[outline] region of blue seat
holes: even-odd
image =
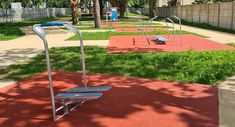
[[[79,93],[94,92],[102,92],[110,90],[112,87],[110,86],[98,86],[94,87],[84,87],[72,88],[67,91],[67,92],[74,93]]]

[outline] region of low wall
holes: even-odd
[[[20,9],[15,10],[13,9],[0,9],[0,22],[12,22],[26,20],[34,20],[46,18],[59,16],[71,14],[71,12],[69,8],[22,8]]]
[[[233,2],[229,2],[213,3],[207,4],[209,3],[204,4],[192,5],[187,5],[171,7],[157,7],[156,10],[157,15],[158,15],[161,17],[168,17],[172,15],[175,15],[184,20],[189,22],[204,23],[220,28],[235,30],[235,1]],[[145,15],[148,15],[148,8],[144,8],[143,11]]]

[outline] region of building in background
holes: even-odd
[[[171,6],[184,5],[190,5],[195,3],[195,0],[158,0],[157,3],[157,7]]]

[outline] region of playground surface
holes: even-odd
[[[222,50],[235,50],[235,48],[212,41],[207,39],[192,35],[183,35],[183,40],[181,45],[180,36],[181,35],[175,35],[175,41],[173,41],[173,35],[169,35],[169,41],[166,42],[166,44],[160,44],[156,43],[156,41],[150,39],[149,36],[114,36],[110,37],[109,46],[109,51],[110,53],[123,52],[170,52],[175,51],[173,52],[180,51],[187,51],[191,50],[200,51]],[[161,35],[164,37],[168,37],[168,35]]]
[[[143,30],[138,28],[117,28],[116,27],[115,32],[139,32],[146,31],[150,31],[150,28],[144,28]],[[159,31],[163,30],[166,30],[166,28],[152,28],[152,32],[153,31],[161,30]]]
[[[135,25],[131,23],[127,23],[113,22],[101,22],[101,26],[104,27],[111,27],[109,26],[114,27],[130,26],[135,26]]]
[[[116,76],[112,76],[97,74],[89,74],[88,79],[90,86],[97,86],[107,84],[113,86],[112,90],[108,91],[99,99],[88,102],[78,108],[70,114],[55,122],[54,123],[51,117],[51,107],[48,81],[46,72],[21,81],[3,88],[0,91],[1,96],[0,101],[0,126],[4,127],[7,126],[27,127],[32,126],[68,127],[72,126],[87,127],[118,127],[122,126],[131,127],[170,127],[174,126],[181,127],[218,127],[218,91],[216,87],[200,84],[187,84],[140,78],[131,78]],[[53,71],[54,87],[56,93],[65,91],[69,88],[78,86],[81,82],[81,73]]]

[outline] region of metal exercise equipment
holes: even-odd
[[[178,20],[180,27],[180,36],[181,46],[182,44],[183,39],[182,35],[183,37],[182,32],[181,21],[179,17],[178,19],[178,17],[174,15],[165,19],[165,23],[167,24],[167,28],[168,26],[167,20],[168,22],[169,20],[172,24],[173,34],[174,40],[172,41],[175,41],[175,30],[174,21],[171,19],[175,19]],[[164,43],[169,40],[169,35],[168,36],[168,38],[167,38],[160,36],[156,37],[156,40],[162,44],[166,44]],[[168,27],[167,30],[169,34],[169,28]]]
[[[152,39],[152,33],[153,35],[152,27],[152,23],[156,18],[157,20],[158,16],[156,16],[154,17],[149,20],[150,22],[150,39]],[[154,10],[154,12],[155,12],[155,11]],[[147,30],[147,32],[148,32],[148,31]]]
[[[168,41],[170,39],[169,34],[169,30],[170,32],[169,28],[170,29],[168,25],[167,21],[170,21],[172,23],[172,27],[173,37],[173,41],[175,41],[175,30],[174,21],[169,18],[166,18],[165,21],[167,27],[168,39],[167,37]]]
[[[50,23],[38,24],[33,25],[33,31],[43,40],[46,58],[47,65],[48,75],[51,99],[52,109],[53,120],[55,121],[67,114],[74,109],[82,104],[86,101],[96,99],[102,96],[103,94],[99,92],[107,91],[111,89],[111,86],[110,86],[88,87],[87,84],[85,67],[84,52],[83,44],[82,33],[78,30],[72,25],[67,23],[61,22],[48,22]],[[74,88],[70,89],[65,93],[60,93],[56,95],[54,94],[53,81],[51,71],[51,67],[49,55],[48,43],[46,39],[46,35],[45,31],[42,27],[47,27],[49,26],[63,26],[80,36],[80,43],[81,53],[82,65],[83,75],[84,87]]]

